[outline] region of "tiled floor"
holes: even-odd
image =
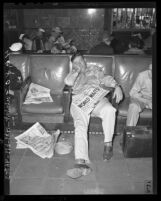
[[[102,161],[103,145],[103,135],[90,135],[89,140],[89,151],[91,162],[91,166],[93,170],[91,174],[87,176],[74,180],[66,176],[66,171],[73,166],[74,162],[74,156],[73,151],[67,155],[59,155],[55,154],[53,158],[49,159],[43,159],[34,154],[31,150],[27,149],[16,149],[16,140],[13,138],[16,136],[11,133],[11,137],[10,172],[10,195],[55,195],[59,194],[63,195],[84,194],[146,194],[145,183],[147,181],[152,181],[152,158],[124,158],[121,148],[119,143],[121,136],[116,136],[114,140],[114,156],[110,161],[106,162]],[[73,134],[69,134],[65,136],[73,142]]]

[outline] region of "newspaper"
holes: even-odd
[[[50,89],[47,88],[39,85],[37,84],[31,83],[29,87],[29,88],[24,104],[39,104],[43,102],[53,102],[53,101],[50,95]]]
[[[57,141],[57,139],[60,133],[60,130],[55,131],[51,136],[39,123],[38,121],[37,123],[36,123],[26,131],[15,138],[17,141],[17,148],[28,148],[30,149],[36,154],[42,158],[50,158],[53,156],[54,152],[55,145]]]
[[[82,93],[83,94],[73,96],[73,104],[77,105],[80,108],[86,113],[88,114],[91,113],[91,112],[100,100],[104,97],[109,93],[109,90],[106,90],[98,86],[93,88],[94,87],[89,88]]]

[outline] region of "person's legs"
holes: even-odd
[[[140,112],[145,108],[145,105],[142,103],[136,100],[132,99],[131,98],[131,102],[130,102],[127,115],[126,126],[136,126],[138,121]]]
[[[72,104],[71,105],[71,114],[73,118],[74,122],[75,132],[75,160],[78,161],[81,159],[86,160],[84,161],[89,161],[88,152],[88,144],[87,133],[89,121],[90,116],[84,113],[81,109],[76,106]]]
[[[104,144],[105,144],[104,148],[104,152],[103,156],[104,160],[109,159],[111,158],[113,154],[112,145],[112,141],[114,132],[115,122],[115,116],[116,110],[107,99],[103,99],[97,106],[92,113],[96,116],[100,117],[102,120],[102,125],[104,133]]]
[[[67,171],[67,175],[72,178],[78,178],[82,176],[88,175],[91,171],[91,168],[86,164],[89,163],[88,150],[88,146],[87,133],[89,121],[90,116],[84,113],[81,109],[76,106],[72,104],[71,105],[71,113],[74,121],[75,131],[75,147],[74,152],[75,150],[75,163],[74,168],[70,169]]]

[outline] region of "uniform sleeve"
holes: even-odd
[[[141,75],[137,75],[139,76],[136,78],[136,80],[133,85],[130,91],[130,96],[134,98],[141,98],[142,94],[141,96],[141,92],[140,94],[142,84],[143,78]]]

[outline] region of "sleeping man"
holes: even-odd
[[[115,114],[116,110],[105,96],[109,91],[109,87],[115,88],[113,98],[116,98],[116,103],[118,103],[122,100],[123,96],[122,91],[120,87],[117,83],[112,76],[105,76],[104,73],[103,68],[94,64],[87,65],[82,55],[78,53],[73,55],[71,59],[72,65],[72,71],[66,76],[65,80],[65,84],[72,87],[72,101],[70,110],[74,121],[75,133],[75,166],[67,171],[67,175],[72,178],[77,178],[89,174],[92,170],[88,165],[90,162],[88,154],[88,146],[87,133],[90,117],[91,116],[96,116],[102,118],[102,123],[104,134],[104,148],[103,159],[108,160],[112,157],[113,153],[113,149],[112,142],[114,132],[115,122]]]

